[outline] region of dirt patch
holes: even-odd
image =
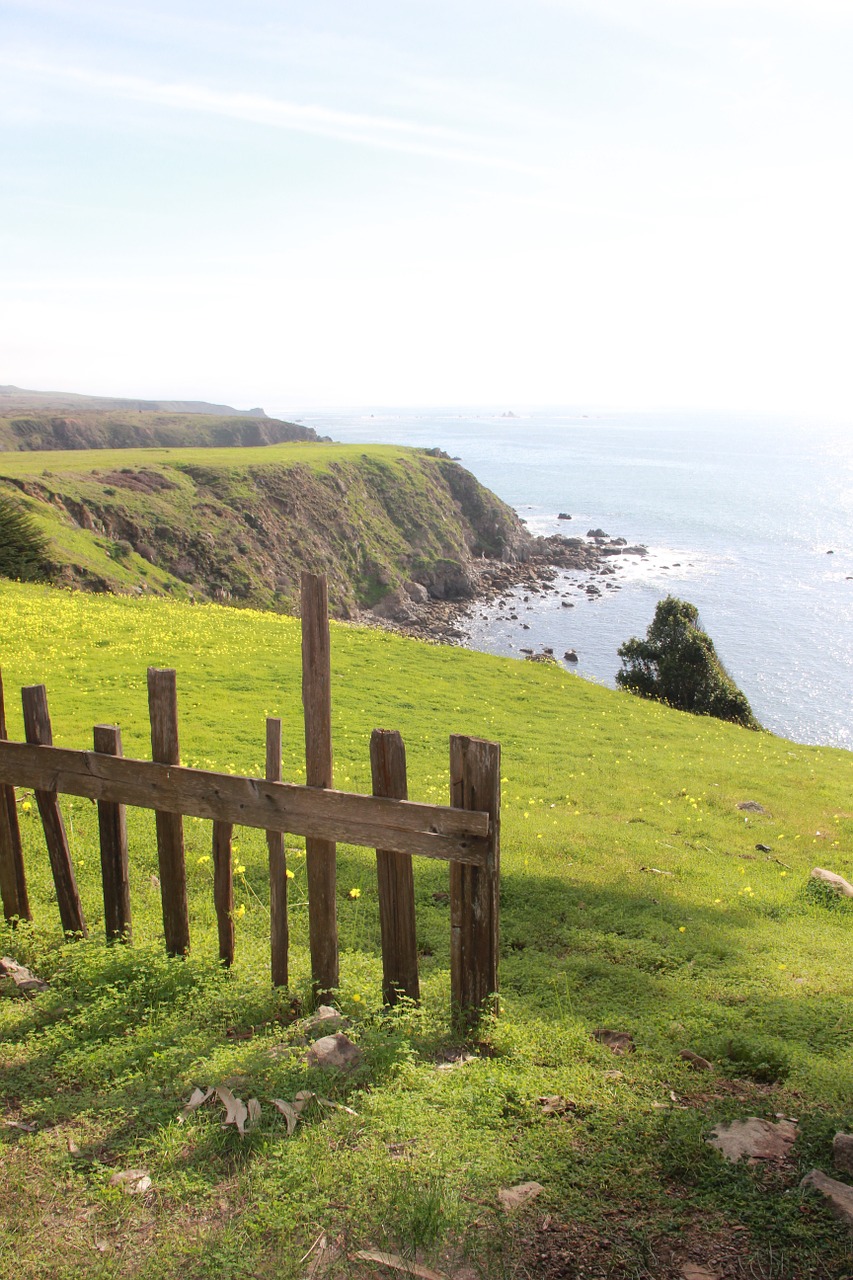
[[[127,470],[111,471],[99,478],[103,484],[148,494],[157,493],[178,488],[177,484],[158,472],[147,470]]]

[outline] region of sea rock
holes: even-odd
[[[828,1201],[830,1207],[837,1216],[853,1231],[853,1187],[830,1177],[818,1169],[814,1169],[801,1180],[800,1187],[814,1190]]]
[[[385,596],[373,606],[372,613],[378,618],[384,619],[399,623],[407,623],[415,620],[417,616],[412,600],[404,588],[399,588]]]
[[[833,1158],[834,1166],[837,1171],[853,1174],[853,1134],[840,1132],[835,1135],[833,1142]]]
[[[781,1120],[776,1123],[751,1116],[746,1120],[716,1125],[706,1142],[716,1148],[731,1162],[735,1162],[746,1156],[750,1162],[768,1159],[782,1159],[786,1157],[797,1135],[796,1121]]]
[[[839,875],[827,870],[820,868],[814,868],[810,873],[811,878],[821,881],[826,884],[841,896],[853,897],[853,885]]]
[[[352,1070],[360,1064],[363,1056],[361,1049],[356,1045],[341,1031],[318,1039],[308,1051],[305,1057],[308,1066],[329,1070],[338,1070],[347,1071]]]
[[[569,513],[561,512],[557,515],[559,520],[567,521],[572,519],[572,517]]]
[[[609,536],[600,528],[588,530],[586,535],[588,538],[599,539],[605,539]]]
[[[427,604],[429,599],[429,595],[426,588],[419,582],[409,581],[403,584],[403,590],[409,598],[416,604],[423,605]]]

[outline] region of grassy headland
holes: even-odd
[[[355,1075],[328,1080],[288,1051],[309,986],[303,842],[288,838],[293,936],[291,990],[269,988],[267,854],[261,832],[237,832],[237,961],[230,975],[217,966],[208,823],[186,822],[193,954],[184,961],[163,956],[152,815],[129,814],[135,942],[128,948],[103,945],[95,806],[79,800],[63,804],[92,938],[63,944],[35,807],[18,795],[35,924],[5,931],[1,947],[52,983],[33,1000],[0,1000],[5,1195],[1,1198],[0,1267],[22,1277],[299,1277],[308,1271],[303,1257],[322,1233],[345,1252],[327,1275],[377,1274],[346,1256],[371,1246],[409,1255],[450,1275],[676,1277],[688,1258],[726,1276],[837,1280],[850,1272],[849,1237],[797,1184],[814,1164],[830,1171],[832,1134],[853,1124],[853,1004],[849,905],[811,892],[807,873],[815,864],[853,875],[850,753],[795,744],[600,688],[552,667],[506,660],[332,624],[336,783],[369,791],[368,735],[374,726],[398,727],[407,742],[412,799],[446,800],[448,734],[461,731],[500,740],[503,760],[501,1014],[472,1046],[454,1045],[449,1026],[447,868],[419,861],[416,882],[423,1007],[383,1012],[374,862],[367,851],[340,848],[338,907],[343,951],[338,1001],[365,1056]],[[89,746],[94,722],[121,722],[126,755],[148,755],[145,667],[178,668],[183,761],[260,774],[265,714],[283,716],[285,778],[302,780],[299,630],[294,618],[162,599],[97,597],[43,587],[0,584],[3,671],[11,736],[22,737],[16,687],[45,681],[58,745]],[[795,1116],[800,1134],[788,1161],[751,1168],[726,1164],[703,1140],[722,1119]],[[207,1107],[178,1122],[192,1087],[224,1084],[264,1105],[258,1127],[242,1139]],[[309,1088],[356,1112],[312,1108],[292,1138],[269,1101]],[[544,1189],[526,1213],[501,1210],[496,1191],[532,1179]],[[601,1027],[631,1033],[637,1051],[619,1059],[591,1037]],[[109,1179],[126,1168],[148,1169],[152,1189],[126,1197]],[[678,1055],[686,1048],[712,1061],[712,1071],[695,1072]]]
[[[293,443],[253,448],[131,449],[0,454],[0,492],[17,497],[50,543],[47,573],[51,580],[99,590],[168,593],[177,598],[211,599],[285,611],[296,609],[301,569],[326,573],[333,612],[344,617],[373,604],[403,582],[414,580],[439,597],[464,587],[466,562],[480,556],[513,558],[530,540],[513,511],[448,458],[402,447]]]

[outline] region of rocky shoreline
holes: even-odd
[[[525,557],[517,560],[472,559],[442,582],[433,584],[431,592],[420,583],[408,582],[384,597],[373,609],[361,612],[358,622],[431,642],[463,646],[468,639],[465,624],[475,606],[502,601],[510,611],[514,608],[513,592],[521,587],[531,594],[557,593],[564,581],[560,571],[569,571],[582,576],[584,594],[591,596],[601,595],[605,587],[617,587],[610,580],[615,574],[620,557],[648,555],[647,547],[640,545],[629,545],[624,537],[612,538],[601,529],[593,529],[583,538],[558,535],[530,538]],[[540,655],[528,650],[525,656],[546,660],[550,656],[545,649]],[[571,601],[563,599],[564,608],[574,607]],[[517,614],[509,611],[507,617],[516,618]]]

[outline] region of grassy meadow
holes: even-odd
[[[288,837],[292,987],[269,987],[267,850],[262,832],[235,831],[236,964],[228,974],[217,963],[209,823],[185,821],[193,950],[183,961],[164,956],[153,814],[129,812],[133,946],[104,944],[95,805],[67,797],[62,805],[90,931],[89,941],[63,942],[33,796],[17,793],[34,922],[3,930],[2,949],[51,982],[33,999],[0,998],[1,1133],[0,1273],[22,1277],[277,1277],[389,1275],[353,1255],[380,1248],[451,1276],[678,1277],[685,1260],[705,1261],[720,1276],[836,1280],[853,1274],[849,1234],[798,1182],[815,1165],[831,1173],[832,1135],[853,1125],[853,904],[816,893],[807,875],[816,864],[853,879],[853,756],[701,719],[590,684],[554,666],[501,659],[332,623],[334,781],[343,789],[370,792],[369,739],[373,727],[400,729],[408,751],[410,799],[448,801],[448,735],[465,732],[502,743],[501,1013],[463,1046],[450,1033],[447,867],[421,858],[415,867],[422,1006],[383,1010],[374,860],[370,851],[339,847],[338,898],[342,983],[336,1000],[365,1056],[354,1074],[328,1078],[290,1051],[310,999],[303,841]],[[299,621],[285,616],[163,599],[102,597],[2,582],[0,653],[10,737],[23,738],[18,687],[46,683],[56,745],[89,748],[94,723],[120,723],[126,756],[149,756],[146,667],[176,667],[183,763],[263,775],[265,716],[283,717],[285,780],[304,781]],[[728,1164],[703,1141],[716,1122],[749,1116],[797,1118],[799,1134],[789,1161],[752,1168]],[[243,1138],[209,1105],[180,1117],[193,1088],[214,1085],[262,1102],[261,1121]],[[271,1102],[309,1089],[351,1110],[310,1105],[292,1137]],[[528,1209],[503,1210],[497,1191],[530,1180],[543,1189]],[[637,1051],[619,1058],[591,1037],[598,1027],[631,1033]],[[127,1196],[109,1178],[120,1169],[147,1169],[151,1189]],[[686,1048],[712,1061],[712,1071],[695,1071],[678,1056]],[[311,1247],[325,1234],[334,1262]],[[761,803],[766,813],[739,810],[745,800]]]

